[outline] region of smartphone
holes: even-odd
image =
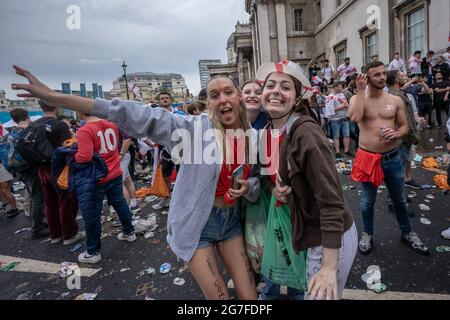
[[[240,181],[243,177],[244,171],[244,165],[241,165],[233,171],[231,178],[231,185],[234,190],[236,190],[240,188],[240,184],[238,183],[237,182],[238,178]]]

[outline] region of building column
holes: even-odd
[[[258,19],[259,35],[261,55],[261,64],[268,63],[266,62],[271,62],[270,36],[269,29],[269,22],[267,5],[262,3],[257,6],[258,14]]]
[[[278,41],[279,54],[280,60],[288,59],[288,49],[286,25],[286,13],[285,4],[277,1],[276,6],[277,33]]]
[[[238,68],[239,82],[239,86],[241,86],[244,84],[245,80],[245,74],[244,57],[243,52],[241,49],[238,54]]]
[[[256,39],[257,39],[255,19],[253,18],[251,21],[252,40],[253,52],[253,66],[254,70],[257,70],[259,67],[258,61],[259,61],[258,57],[259,51],[257,47]]]

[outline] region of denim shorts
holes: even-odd
[[[202,231],[197,248],[200,249],[215,245],[221,242],[235,239],[243,234],[240,215],[239,205],[226,209],[214,207],[213,208],[206,224]]]
[[[350,130],[349,121],[346,119],[342,119],[340,120],[331,120],[330,122],[330,126],[332,131],[333,137],[336,140],[340,138],[341,137],[350,137]]]

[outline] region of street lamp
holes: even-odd
[[[126,66],[125,61],[123,61],[123,63],[121,67],[123,68],[123,72],[124,72],[123,76],[125,80],[126,90],[127,94],[127,98],[128,100],[130,99],[129,94],[128,86],[127,77],[126,71],[127,65]]]

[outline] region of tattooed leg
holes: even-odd
[[[230,275],[233,280],[237,295],[240,300],[257,300],[257,294],[253,271],[245,249],[244,238],[241,236],[238,238],[220,243],[218,247],[218,250],[224,264]]]
[[[200,287],[204,295],[207,300],[229,300],[229,293],[217,265],[214,248],[209,246],[208,248],[196,250],[194,256],[188,265],[190,271],[197,283]]]

